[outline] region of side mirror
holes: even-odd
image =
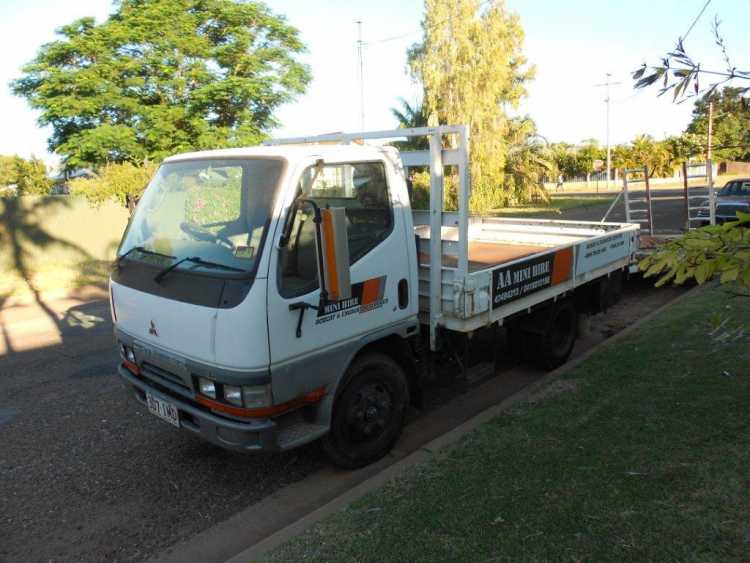
[[[351,298],[351,289],[349,255],[345,208],[341,207],[320,209],[320,225],[316,232],[316,248],[318,255],[318,271],[322,302],[334,302]]]

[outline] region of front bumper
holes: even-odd
[[[123,381],[134,393],[135,397],[141,404],[146,405],[145,392],[176,405],[180,416],[180,427],[189,431],[214,444],[226,449],[245,452],[279,451],[286,448],[280,444],[278,426],[273,419],[256,419],[245,421],[236,421],[216,415],[202,408],[193,405],[185,400],[163,392],[147,381],[136,376],[120,364],[117,371]]]

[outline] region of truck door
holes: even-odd
[[[325,385],[339,377],[366,334],[398,325],[416,317],[417,303],[409,303],[409,284],[412,257],[409,245],[414,245],[413,234],[406,233],[404,213],[410,212],[404,183],[388,177],[388,168],[383,160],[326,164],[322,168],[311,166],[301,173],[297,188],[320,207],[341,207],[345,209],[351,271],[352,297],[332,304],[324,310],[290,310],[289,306],[302,301],[318,306],[319,296],[315,233],[312,210],[309,206],[296,209],[293,217],[283,218],[292,222],[288,242],[276,250],[269,274],[268,315],[274,402],[279,403]],[[399,283],[402,297],[399,303]],[[302,321],[297,330],[301,313]]]

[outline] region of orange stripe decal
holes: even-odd
[[[279,415],[306,405],[318,402],[326,395],[326,389],[323,387],[314,390],[302,396],[287,402],[269,407],[257,408],[250,408],[238,407],[230,405],[196,394],[195,401],[200,404],[213,410],[223,412],[237,416],[249,418],[264,418]]]
[[[336,266],[336,252],[333,229],[331,210],[322,209],[323,229],[323,234],[325,255],[327,274],[327,280],[329,295],[329,299],[336,301],[339,297],[339,285],[338,272]]]
[[[573,252],[571,247],[556,251],[554,258],[552,270],[551,284],[555,285],[570,279],[573,257]]]
[[[361,305],[367,305],[373,303],[377,300],[380,293],[380,288],[381,278],[374,278],[364,282],[362,293]]]

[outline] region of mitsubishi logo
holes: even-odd
[[[148,333],[156,337],[160,336],[159,335],[158,331],[154,322],[151,319]]]

